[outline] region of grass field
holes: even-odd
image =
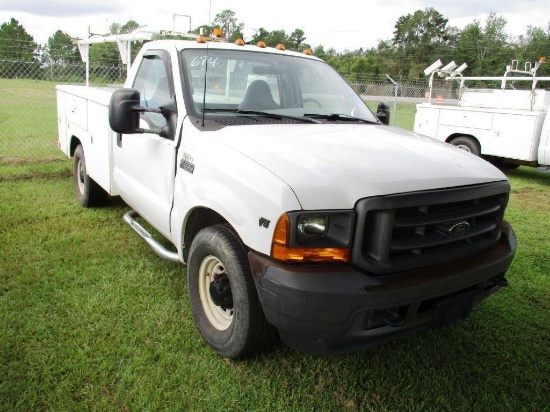
[[[19,162],[30,159],[61,159],[61,154],[57,147],[57,123],[56,106],[55,83],[51,82],[25,79],[17,80],[0,79],[0,164]]]
[[[279,345],[270,353],[246,361],[234,362],[217,357],[202,341],[191,317],[186,288],[185,267],[159,259],[121,220],[127,207],[115,198],[103,209],[81,209],[74,199],[69,162],[60,163],[55,173],[33,177],[31,171],[7,176],[0,182],[0,253],[0,411],[70,410],[127,411],[174,410],[209,411],[424,411],[428,410],[499,411],[550,411],[550,238],[550,177],[523,167],[510,173],[512,192],[507,218],[514,225],[519,241],[518,253],[508,277],[511,285],[476,308],[467,321],[346,356],[317,357],[295,352]]]

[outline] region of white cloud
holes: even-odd
[[[124,23],[131,19],[155,29],[172,29],[173,13],[191,15],[193,27],[208,23],[209,15],[213,19],[215,15],[225,9],[235,10],[237,20],[250,28],[264,27],[267,31],[282,29],[290,33],[297,28],[303,29],[307,37],[306,41],[314,46],[321,44],[327,49],[332,47],[339,51],[375,47],[380,39],[392,38],[395,23],[400,16],[432,6],[450,20],[450,24],[461,28],[475,19],[484,22],[489,12],[494,11],[508,20],[508,33],[515,35],[524,33],[527,24],[546,28],[549,20],[547,0],[525,0],[521,2],[508,0],[463,0],[459,3],[446,0],[384,0],[352,0],[342,4],[305,1],[280,0],[263,4],[246,0],[218,0],[191,2],[154,2],[143,0],[0,0],[0,22],[4,22],[13,17],[17,18],[37,42],[45,42],[58,28],[76,37],[86,37],[88,25],[93,32],[106,32],[111,22]],[[178,19],[178,26],[188,28],[188,21]],[[210,3],[212,8],[209,14]]]
[[[81,0],[77,1],[55,0],[50,0],[37,2],[36,0],[0,0],[0,6],[3,12],[10,12],[25,13],[45,17],[64,17],[83,16],[104,13],[116,13],[120,12],[121,8],[119,3],[115,1],[103,0]]]

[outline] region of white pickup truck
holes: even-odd
[[[550,92],[539,87],[550,81],[550,77],[536,77],[536,71],[541,63],[539,61],[532,69],[528,64],[524,71],[518,69],[516,60],[507,69],[503,77],[455,77],[460,83],[458,104],[445,104],[428,102],[417,105],[414,127],[414,131],[454,145],[462,149],[483,157],[501,167],[509,168],[521,165],[539,167],[543,171],[550,169]],[[488,86],[496,82],[499,88],[466,87],[475,82],[483,82]],[[451,80],[452,72],[441,75],[451,75],[447,78]],[[430,87],[434,80],[430,77]]]
[[[78,201],[85,207],[102,205],[107,195],[119,195],[133,210],[125,215],[126,222],[163,258],[187,264],[188,290],[194,318],[205,341],[222,356],[236,359],[268,348],[278,336],[292,348],[318,354],[352,351],[430,327],[445,325],[468,315],[474,305],[508,284],[505,275],[515,254],[516,242],[512,229],[503,219],[510,188],[507,178],[491,164],[462,150],[421,135],[388,126],[389,112],[383,102],[376,117],[347,83],[327,64],[311,55],[260,46],[197,41],[163,40],[146,43],[133,63],[123,90],[77,86],[57,86],[60,149],[74,160],[74,182]],[[159,232],[154,236],[137,221],[143,219]],[[170,251],[156,239],[165,237],[174,246]]]

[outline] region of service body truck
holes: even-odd
[[[441,75],[459,81],[459,98],[456,104],[432,103],[432,77],[430,77],[430,102],[417,105],[414,127],[414,131],[454,145],[480,156],[484,157],[500,167],[508,168],[523,165],[539,167],[541,171],[550,171],[550,91],[539,87],[548,85],[550,77],[537,77],[536,72],[541,62],[532,67],[526,64],[525,70],[519,70],[517,61],[513,61],[502,77],[477,76],[471,77],[453,76],[453,72],[442,72]],[[484,83],[487,87],[467,87],[472,83],[477,84]],[[487,88],[492,84],[499,88]]]
[[[224,357],[239,358],[267,348],[279,335],[284,343],[299,350],[321,354],[355,350],[427,328],[448,324],[468,315],[472,307],[507,284],[505,276],[515,254],[516,242],[512,229],[503,219],[510,188],[507,178],[494,166],[471,154],[427,137],[388,126],[387,105],[382,103],[376,117],[354,91],[327,63],[307,54],[252,45],[206,42],[163,40],[146,43],[134,61],[123,89],[57,86],[60,148],[74,160],[74,179],[77,198],[83,206],[103,205],[106,195],[119,195],[133,209],[123,218],[161,257],[187,264],[188,290],[194,318],[205,341]],[[157,236],[168,238],[174,249],[164,247]],[[157,230],[145,230],[141,218]]]

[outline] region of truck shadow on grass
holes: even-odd
[[[516,183],[536,183],[541,184],[550,185],[550,173],[544,173],[540,172],[536,169],[527,167],[521,167],[514,170],[504,170],[505,174],[509,177],[513,177],[521,180]],[[512,187],[514,187],[516,182],[512,182]]]

